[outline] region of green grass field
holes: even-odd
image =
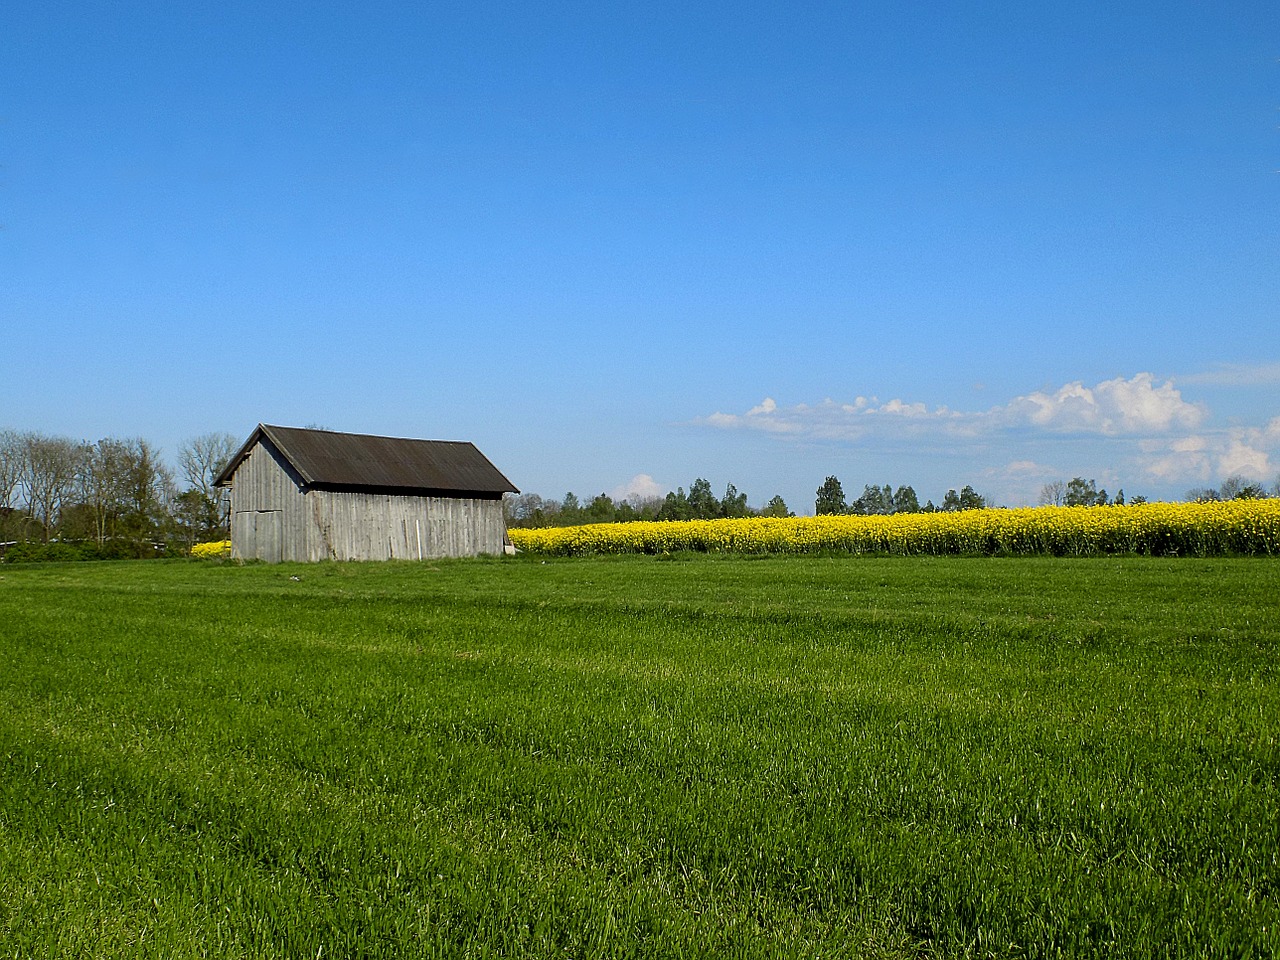
[[[0,957],[828,957],[1011,956],[1260,957],[1280,955],[1280,564],[1273,559],[631,558],[537,562],[519,559],[412,564],[277,566],[163,562],[0,566]]]

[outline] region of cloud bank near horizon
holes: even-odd
[[[1160,380],[1144,371],[1128,378],[1119,377],[1088,386],[1082,381],[1073,381],[1051,391],[1034,391],[981,411],[964,411],[912,401],[859,396],[849,403],[825,399],[819,403],[782,406],[769,396],[741,415],[717,412],[693,422],[710,428],[759,432],[790,441],[830,443],[870,448],[906,440],[1007,448],[1008,471],[1028,476],[1031,464],[1047,476],[1054,468],[1040,465],[1019,446],[1066,439],[1106,442],[1115,466],[1137,471],[1145,479],[1163,482],[1201,482],[1234,474],[1269,480],[1280,461],[1280,415],[1261,425],[1212,428],[1209,407],[1186,399],[1172,380]]]
[[[637,502],[665,496],[668,489],[657,482],[651,475],[642,473],[634,476],[629,480],[615,487],[607,493],[614,502]]]

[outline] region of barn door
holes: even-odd
[[[255,521],[255,537],[257,548],[256,555],[266,563],[279,563],[283,558],[283,534],[282,511],[257,511]]]

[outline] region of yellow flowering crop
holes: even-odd
[[[662,554],[680,550],[743,553],[783,553],[834,552],[920,555],[933,554],[1088,555],[1118,553],[1157,555],[1280,555],[1280,498],[1203,503],[1149,503],[1125,506],[1020,508],[867,516],[838,515],[801,518],[762,518],[597,524],[572,527],[509,530],[512,543],[521,551],[556,556],[633,553]]]
[[[197,544],[191,548],[191,556],[200,559],[210,559],[225,558],[230,556],[231,546],[230,540],[219,541]]]

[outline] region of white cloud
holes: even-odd
[[[1226,448],[1219,454],[1218,467],[1220,476],[1241,475],[1253,480],[1265,481],[1277,471],[1272,455],[1280,459],[1280,417],[1276,417],[1262,428],[1234,427],[1228,430],[1225,436]]]
[[[1016,460],[1007,464],[1000,470],[995,472],[1001,475],[1011,477],[1056,477],[1059,472],[1053,468],[1036,462],[1032,460]]]
[[[1071,433],[1094,433],[1111,436],[1122,434],[1163,433],[1175,428],[1195,429],[1204,419],[1206,412],[1202,406],[1186,402],[1170,381],[1156,385],[1152,374],[1140,373],[1130,379],[1118,378],[1102,382],[1091,388],[1078,381],[1065,385],[1052,394],[1037,392],[1017,398],[1004,408],[1009,424],[1022,422],[1056,432]]]
[[[1027,427],[1051,433],[1113,436],[1165,434],[1175,429],[1195,429],[1207,417],[1202,405],[1187,402],[1170,381],[1157,384],[1150,373],[1140,373],[1129,379],[1118,378],[1087,387],[1077,380],[1051,393],[1034,392],[985,411],[965,412],[896,398],[883,402],[874,397],[859,396],[849,404],[826,399],[815,405],[800,404],[784,409],[769,397],[743,415],[716,412],[697,422],[723,429],[744,429],[811,437],[815,439],[853,441],[875,433],[898,436],[944,435],[967,436]]]
[[[776,416],[777,408],[773,401],[766,399],[763,403],[753,408],[744,415],[730,414],[716,412],[698,421],[703,424],[724,429],[746,428],[773,433],[795,433],[804,431],[803,425],[784,415]]]
[[[1205,481],[1211,478],[1212,462],[1209,439],[1203,436],[1189,436],[1172,440],[1147,440],[1139,443],[1139,467],[1152,479],[1163,481]]]
[[[1251,364],[1220,364],[1209,370],[1178,378],[1182,383],[1215,386],[1237,387],[1250,386],[1270,386],[1280,384],[1280,361],[1269,361]]]
[[[1002,466],[989,467],[981,471],[982,483],[979,490],[1001,505],[1014,506],[1038,503],[1044,483],[1063,478],[1059,469],[1028,459],[1020,459],[1006,463]]]
[[[1226,450],[1220,456],[1218,462],[1218,472],[1221,477],[1240,475],[1252,479],[1266,479],[1271,475],[1272,468],[1268,454],[1239,437],[1230,437]]]
[[[610,498],[616,502],[632,500],[640,500],[664,496],[668,489],[654,481],[653,477],[647,474],[638,474],[609,492]]]
[[[1139,465],[1153,478],[1158,480],[1208,483],[1234,475],[1265,483],[1276,473],[1276,458],[1280,458],[1280,418],[1275,418],[1263,428],[1237,427],[1169,440],[1150,440],[1140,445]]]
[[[874,412],[881,415],[909,417],[914,418],[925,418],[929,416],[929,412],[923,403],[916,403],[908,404],[898,399],[894,399],[887,402]]]
[[[1151,483],[1175,496],[1192,486],[1214,484],[1233,474],[1269,484],[1280,470],[1280,415],[1258,426],[1214,426],[1204,404],[1187,399],[1175,384],[1146,372],[1087,385],[1078,380],[1055,389],[1031,392],[985,410],[965,411],[898,398],[885,401],[864,394],[844,403],[829,399],[809,404],[782,405],[770,396],[744,414],[715,413],[694,422],[709,427],[771,434],[781,439],[845,446],[874,458],[941,458],[940,462],[960,464],[971,458],[1003,498],[1034,502],[1041,483],[1076,475],[1105,479],[1108,486]],[[913,470],[938,468],[917,462]]]

